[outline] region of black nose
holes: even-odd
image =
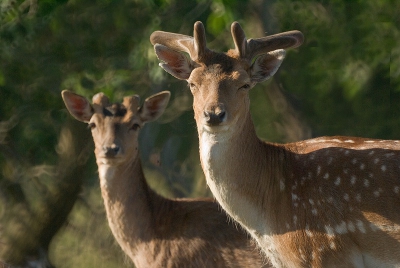
[[[103,148],[105,153],[105,156],[108,157],[113,157],[117,155],[120,150],[120,147],[118,146],[112,146],[110,147],[105,147]]]
[[[204,112],[204,116],[207,124],[210,125],[215,126],[221,124],[224,120],[226,116],[226,112],[223,110],[221,110],[217,112]]]

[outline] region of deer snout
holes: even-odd
[[[206,123],[211,126],[216,126],[220,124],[226,120],[226,112],[223,106],[222,105],[218,106],[218,107],[204,111],[204,118]]]
[[[103,146],[103,151],[106,157],[115,157],[120,151],[120,146],[119,146],[115,144],[114,144],[110,146]]]

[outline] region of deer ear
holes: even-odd
[[[144,124],[146,122],[155,120],[160,117],[163,113],[165,109],[168,104],[170,97],[170,92],[168,91],[164,91],[157,94],[153,95],[149,97],[145,100],[143,105],[140,109],[140,116]]]
[[[67,90],[63,90],[61,94],[64,102],[70,114],[78,120],[83,122],[88,123],[93,114],[93,109],[88,100],[84,97],[77,94],[71,92]]]
[[[188,79],[193,69],[191,62],[184,54],[173,50],[167,47],[160,44],[155,44],[154,47],[157,56],[160,61],[163,61],[159,65],[167,72],[179,79],[184,80]]]
[[[285,57],[286,52],[282,49],[278,49],[259,56],[252,65],[250,72],[251,80],[256,83],[264,81],[268,79],[274,75],[279,68],[282,62]]]

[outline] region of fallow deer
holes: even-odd
[[[226,212],[247,230],[276,267],[400,267],[400,142],[349,137],[323,137],[287,144],[278,144],[263,142],[257,137],[250,113],[249,90],[257,83],[268,79],[276,72],[285,56],[285,49],[297,47],[303,43],[302,32],[291,31],[256,39],[247,40],[241,26],[236,22],[230,25],[235,47],[226,53],[215,52],[207,48],[204,26],[200,21],[194,24],[194,37],[161,31],[154,32],[150,38],[163,69],[177,78],[188,82],[193,98],[193,105],[199,140],[201,164],[211,191]],[[189,59],[183,52],[190,54]]]
[[[237,228],[212,198],[196,199],[168,199],[159,195],[148,186],[143,171],[138,149],[138,137],[140,128],[147,122],[157,119],[163,112],[170,98],[170,93],[166,91],[154,95],[146,99],[141,107],[137,95],[124,98],[123,103],[110,104],[109,100],[102,92],[94,95],[92,104],[85,98],[64,89],[62,96],[68,110],[77,120],[87,123],[91,129],[95,147],[96,160],[98,167],[102,195],[110,228],[116,240],[124,251],[132,260],[136,267],[270,267],[267,261],[263,259],[255,244],[242,229]]]

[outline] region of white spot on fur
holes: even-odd
[[[326,233],[328,237],[333,237],[335,236],[334,231],[334,230],[331,226],[327,225],[323,228],[325,228]]]
[[[329,173],[325,173],[324,177],[322,178],[327,179],[329,178]]]
[[[309,199],[309,203],[312,205],[314,205],[314,201],[311,199]]]
[[[381,169],[384,173],[387,169],[385,165],[382,165],[381,168]]]
[[[311,211],[314,216],[317,216],[318,212],[316,208],[313,208]]]
[[[318,254],[314,251],[313,250],[311,257],[312,260],[316,260],[315,259],[317,255]]]
[[[364,224],[361,220],[357,220],[356,225],[358,229],[361,233],[366,233],[365,226],[364,228]]]
[[[374,164],[376,164],[381,160],[379,158],[375,158],[374,160]]]
[[[336,186],[340,185],[341,179],[340,177],[337,177],[334,183]]]
[[[358,202],[361,202],[361,195],[362,194],[358,193],[355,198]]]
[[[335,250],[336,249],[336,245],[332,240],[329,245],[331,249]]]
[[[351,162],[353,163],[351,164],[356,164],[358,160],[355,158],[353,158]]]
[[[339,225],[336,225],[335,229],[336,233],[340,234],[344,234],[348,232],[346,224],[343,220]]]
[[[398,194],[400,190],[399,186],[395,186],[393,190],[396,194]]]
[[[332,162],[334,160],[332,159],[334,158],[330,157],[328,158],[328,162],[327,162],[329,166]]]
[[[360,167],[361,170],[364,170],[365,166],[365,164],[361,164]]]
[[[280,182],[280,189],[282,192],[285,188],[285,185],[283,181],[281,179]]]
[[[317,168],[317,175],[319,175],[321,170],[321,166],[318,165]]]
[[[364,185],[365,187],[369,187],[370,183],[368,179],[365,179],[364,181]]]
[[[351,176],[351,180],[350,181],[353,186],[356,182],[356,178],[353,174],[353,176]]]
[[[348,221],[347,224],[347,229],[351,232],[355,232],[356,229],[354,225],[351,221]]]
[[[346,192],[343,197],[346,201],[349,201],[349,196]]]
[[[307,236],[312,237],[313,235],[313,234],[310,230],[308,225],[305,226],[305,231],[307,235]]]

